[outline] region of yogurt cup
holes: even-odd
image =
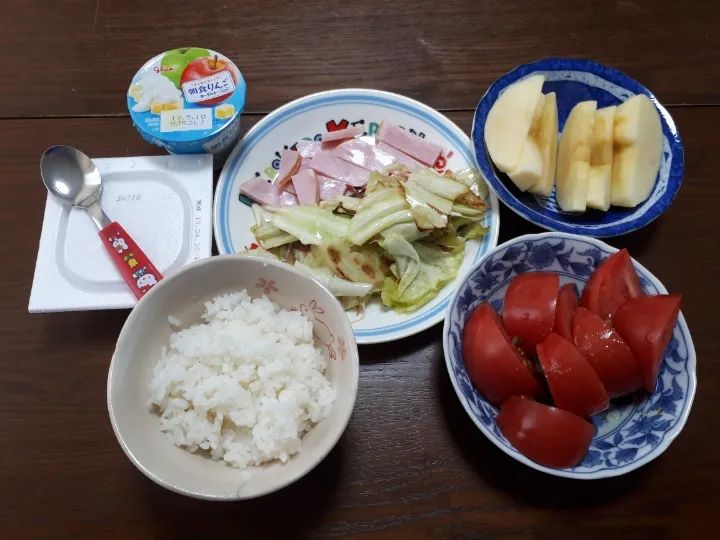
[[[239,70],[232,61],[220,53],[207,49],[195,47],[186,47],[165,52],[149,60],[134,76],[127,92],[127,105],[135,127],[146,141],[164,148],[172,154],[212,154],[214,168],[220,168],[239,138],[240,129],[240,116],[245,104],[246,84]]]

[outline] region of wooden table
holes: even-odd
[[[77,0],[51,2],[4,0],[1,4],[0,43],[4,64],[0,96],[0,187],[5,209],[0,215],[4,263],[0,272],[0,332],[3,353],[0,375],[0,538],[141,539],[209,538],[221,532],[232,538],[539,539],[707,539],[717,537],[715,512],[720,508],[720,439],[716,409],[720,386],[720,335],[717,324],[720,211],[717,128],[720,123],[720,6],[717,2],[654,0],[538,0],[534,2],[371,0],[363,2],[252,0],[208,0],[201,3]],[[356,410],[341,442],[318,468],[295,485],[263,499],[239,504],[208,503],[178,496],[155,485],[135,469],[118,446],[107,418],[105,394],[108,363],[127,311],[29,315],[27,310],[45,199],[37,168],[40,154],[51,143],[71,144],[96,157],[157,154],[135,133],[127,114],[123,95],[133,73],[151,55],[189,43],[218,49],[239,63],[249,86],[245,127],[287,101],[317,90],[347,87],[369,87],[399,92],[430,104],[468,131],[476,102],[495,78],[522,62],[549,56],[588,57],[623,70],[651,88],[674,116],[685,144],[687,170],[683,187],[669,211],[645,229],[609,242],[627,248],[672,291],[684,294],[683,308],[697,348],[699,388],[688,424],[666,453],[647,466],[614,481],[571,482],[541,474],[510,459],[478,432],[458,402],[444,368],[440,326],[390,345],[361,347],[361,381]],[[537,230],[503,208],[501,240]]]

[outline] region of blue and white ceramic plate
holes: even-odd
[[[255,240],[249,228],[255,223],[251,209],[239,200],[239,185],[255,176],[276,177],[280,153],[283,149],[292,148],[300,139],[319,140],[322,133],[350,126],[362,125],[367,136],[373,136],[382,120],[386,119],[443,146],[445,152],[435,165],[436,170],[457,170],[468,167],[477,168],[471,143],[462,130],[440,113],[421,103],[399,95],[375,90],[349,89],[317,93],[294,101],[269,114],[254,126],[239,143],[226,162],[217,186],[214,207],[214,228],[216,243],[221,254],[231,254],[247,249]],[[456,279],[441,290],[435,299],[418,310],[408,314],[399,314],[384,307],[378,299],[370,303],[361,318],[348,311],[359,344],[386,342],[415,334],[441,321],[458,282],[485,253],[497,244],[499,225],[498,200],[492,193],[485,225],[491,229],[483,239],[468,242],[464,261]]]
[[[540,465],[520,454],[502,435],[495,421],[497,410],[480,395],[470,382],[462,361],[462,335],[465,322],[474,308],[482,302],[489,301],[497,311],[502,312],[502,300],[508,285],[514,277],[525,272],[550,271],[560,274],[561,284],[575,283],[580,291],[599,262],[618,250],[598,240],[559,232],[522,236],[501,245],[487,253],[463,279],[450,303],[444,327],[443,341],[446,364],[453,386],[463,406],[478,428],[501,450],[526,465],[553,475],[579,479],[595,479],[625,474],[651,461],[665,451],[682,429],[689,415],[696,388],[696,355],[689,331],[681,312],[662,365],[654,394],[639,394],[611,401],[610,409],[591,418],[598,430],[584,461],[572,469],[555,469]],[[645,267],[633,261],[646,294],[664,294],[668,291]]]
[[[519,215],[545,229],[597,237],[609,237],[621,235],[643,227],[655,219],[670,206],[682,183],[684,172],[683,145],[674,122],[670,115],[649,90],[623,73],[591,61],[551,58],[518,67],[496,81],[482,98],[477,107],[473,123],[472,138],[480,170],[500,199]],[[608,212],[589,210],[584,213],[566,213],[558,207],[554,190],[549,197],[537,196],[519,190],[509,178],[492,164],[484,143],[484,126],[490,109],[504,89],[519,80],[534,74],[543,74],[546,78],[543,88],[543,93],[556,92],[560,132],[570,112],[577,103],[588,100],[596,100],[598,108],[620,104],[637,94],[645,94],[652,100],[660,113],[664,137],[662,163],[653,191],[648,199],[635,208],[611,207]]]

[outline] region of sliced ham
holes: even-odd
[[[315,141],[301,140],[296,143],[297,152],[304,158],[312,158],[317,152],[321,150],[322,143],[319,141]]]
[[[355,137],[362,134],[364,130],[362,126],[356,126],[321,134],[323,142],[334,141],[338,141]]]
[[[289,206],[298,204],[298,199],[292,194],[279,188],[278,186],[261,177],[256,177],[240,185],[240,193],[246,196],[252,200],[262,205],[279,206]]]
[[[396,158],[391,154],[377,147],[359,139],[352,139],[344,142],[337,147],[331,154],[347,162],[352,163],[370,171],[384,172],[385,168],[396,162]]]
[[[301,164],[299,168],[299,172],[300,171],[307,169],[311,169],[311,164],[312,158],[306,157],[302,157],[301,160]]]
[[[406,154],[427,166],[432,167],[442,152],[443,148],[439,145],[413,134],[394,125],[387,121],[383,121],[380,126],[376,134],[376,140],[384,142]]]
[[[293,174],[297,173],[300,167],[302,157],[299,152],[288,150],[283,150],[281,154],[279,171],[278,175],[274,181],[274,183],[281,187],[286,183],[289,182]]]
[[[340,180],[318,174],[316,176],[319,189],[319,196],[320,200],[329,200],[344,195],[349,191],[354,191],[352,187]]]
[[[319,201],[318,181],[315,172],[311,169],[305,169],[292,176],[292,184],[296,191],[298,200],[301,205],[317,205]]]
[[[425,166],[418,161],[391,146],[384,142],[381,141],[376,144],[378,149],[393,156],[397,161],[406,165],[411,172],[422,168]]]
[[[317,141],[301,140],[296,143],[295,147],[303,159],[312,159],[319,151],[333,151],[343,140],[336,140],[327,142]]]
[[[366,185],[369,179],[370,172],[352,163],[346,162],[339,158],[334,156],[330,152],[322,151],[316,154],[312,161],[311,168],[321,175],[340,180],[355,187],[360,187]]]

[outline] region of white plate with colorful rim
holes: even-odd
[[[345,89],[317,93],[295,100],[269,114],[259,122],[243,137],[226,162],[217,185],[214,206],[214,232],[219,254],[232,254],[248,249],[255,240],[250,228],[255,222],[252,209],[239,199],[239,185],[256,176],[274,178],[279,167],[280,151],[293,147],[300,140],[319,140],[324,132],[360,125],[366,129],[364,135],[372,136],[385,119],[442,145],[446,149],[434,167],[440,172],[477,166],[471,142],[461,129],[440,113],[417,101],[392,93],[363,89]],[[499,213],[497,197],[491,192],[485,223],[490,229],[483,239],[467,242],[465,258],[456,279],[444,287],[435,299],[413,313],[400,314],[384,307],[378,299],[373,299],[361,317],[348,311],[358,343],[365,344],[391,341],[415,334],[443,320],[451,297],[457,285],[473,265],[490,249],[496,246],[499,229]]]

